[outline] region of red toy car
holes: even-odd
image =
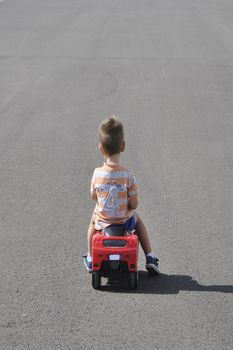
[[[129,289],[137,289],[138,275],[137,265],[138,257],[138,238],[135,232],[131,233],[127,232],[124,228],[118,225],[112,225],[100,231],[98,231],[94,234],[92,242],[92,285],[94,289],[99,289],[101,285],[101,277],[105,277],[109,278],[118,273],[126,273],[128,276]]]

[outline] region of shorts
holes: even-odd
[[[95,217],[96,219],[96,214],[94,211],[93,218],[93,222],[95,225],[96,230],[101,230],[108,226],[114,225],[115,226],[119,226],[125,228],[125,230],[129,231],[133,231],[135,230],[138,217],[138,216],[135,211],[134,213],[125,223],[121,224],[117,224],[113,223],[105,225],[107,224],[105,223],[100,221],[96,222]]]
[[[124,228],[125,230],[130,231],[134,231],[136,226],[136,216],[134,215],[132,215],[125,223],[121,224],[116,224],[116,226],[119,226]],[[114,225],[115,227],[115,224]]]

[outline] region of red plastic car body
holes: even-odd
[[[95,289],[99,289],[101,285],[101,277],[111,277],[112,274],[117,273],[128,273],[128,280],[130,289],[137,289],[138,272],[138,268],[137,264],[138,260],[138,236],[134,233],[127,233],[126,231],[124,235],[110,236],[106,235],[103,231],[98,231],[93,235],[92,246],[92,285]]]

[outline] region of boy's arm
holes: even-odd
[[[91,199],[96,201],[97,199],[96,191],[91,191]]]
[[[138,198],[136,194],[135,196],[133,196],[129,197],[128,202],[129,209],[136,209],[138,205]]]
[[[130,181],[128,191],[128,203],[129,209],[136,209],[138,205],[137,187],[137,185],[135,177],[132,175],[131,174]]]
[[[95,186],[95,170],[92,177],[90,188],[90,192],[91,198],[92,199],[96,201],[97,200],[97,196]]]

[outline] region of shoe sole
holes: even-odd
[[[86,263],[84,259],[84,263],[86,270],[90,273],[92,273],[92,269],[89,268]]]
[[[158,268],[153,264],[147,264],[146,267],[147,271],[152,275],[160,274],[160,272]]]

